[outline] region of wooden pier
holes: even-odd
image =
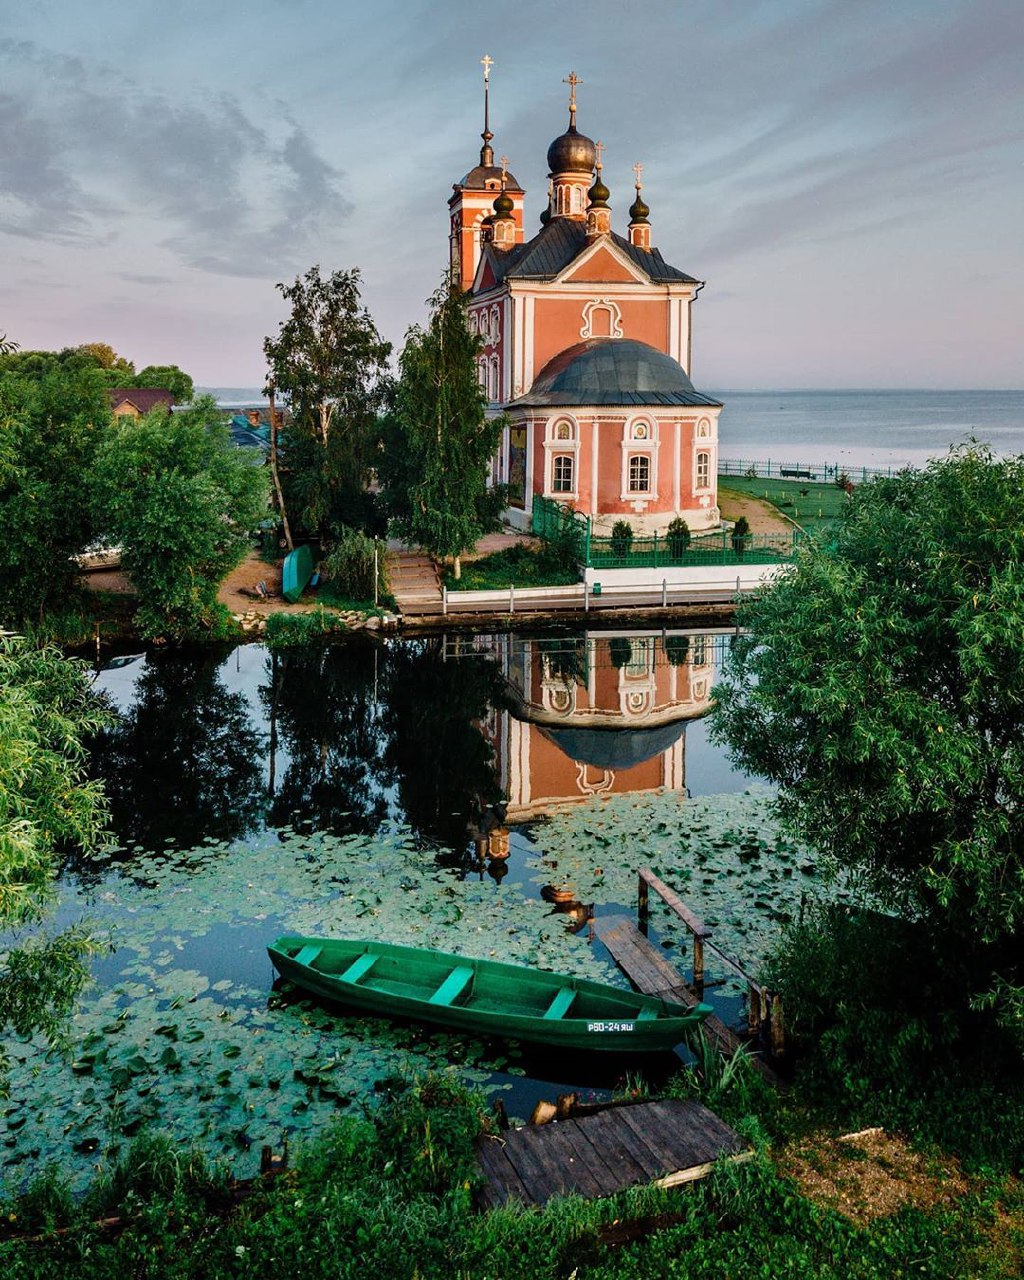
[[[486,1180],[477,1197],[482,1208],[495,1208],[515,1199],[527,1205],[542,1205],[555,1196],[574,1192],[589,1199],[605,1197],[630,1186],[651,1183],[669,1187],[705,1178],[719,1159],[748,1160],[753,1154],[745,1140],[704,1106],[693,1100],[663,1100],[615,1107],[577,1119],[565,1119],[545,1125],[530,1125],[478,1140],[478,1162]]]
[[[600,917],[591,921],[592,930],[637,989],[692,1008],[703,997],[705,950],[710,951],[725,965],[741,977],[747,984],[749,1025],[752,1035],[765,1035],[770,1042],[775,1056],[782,1057],[783,1045],[781,1002],[746,972],[740,964],[710,941],[712,930],[701,922],[676,894],[647,867],[638,872],[639,893],[638,912],[641,927],[646,928],[649,890],[653,890],[685,924],[693,942],[693,986],[688,985],[675,967],[666,959],[664,950],[652,944],[644,932],[625,916]],[[745,1042],[713,1013],[701,1024],[706,1038],[723,1056],[731,1057]],[[781,1088],[783,1083],[775,1071],[756,1053],[751,1053],[751,1065],[770,1084]]]

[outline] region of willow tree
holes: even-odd
[[[372,474],[377,419],[391,385],[387,367],[392,345],[382,338],[360,298],[360,271],[334,271],[326,280],[315,265],[289,285],[276,285],[292,311],[275,337],[263,341],[269,371],[267,385],[287,398],[289,413],[283,432],[282,450],[287,460],[281,476],[286,504],[310,532],[329,537],[338,536],[343,526],[359,526],[365,523],[367,482]]]
[[[506,499],[505,486],[489,486],[490,465],[499,445],[506,418],[486,416],[486,397],[477,379],[477,360],[482,340],[469,331],[464,295],[447,284],[429,300],[430,318],[427,326],[410,328],[401,357],[395,412],[386,425],[382,458],[378,469],[395,531],[437,557],[453,559],[456,579],[460,576],[460,555],[473,548],[483,534],[496,528]]]

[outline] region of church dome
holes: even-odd
[[[553,357],[542,369],[529,392],[514,403],[526,406],[561,405],[719,405],[717,401],[696,391],[682,366],[670,356],[644,343],[629,339],[593,338],[576,344]]]
[[[568,130],[552,142],[546,155],[550,174],[567,173],[592,173],[595,167],[597,155],[595,144],[591,139],[578,132],[574,124],[570,124]]]

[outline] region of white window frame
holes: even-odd
[[[658,499],[658,463],[660,444],[658,422],[651,415],[639,414],[625,423],[621,448],[620,500],[647,504]],[[646,455],[649,460],[649,488],[643,492],[631,490],[629,470],[631,457]],[[646,438],[637,439],[638,429],[646,429]]]
[[[695,450],[694,465],[694,492],[711,490],[713,486],[711,481],[713,461],[713,452],[710,448],[701,448]],[[702,459],[706,468],[706,478],[702,483],[701,479]]]
[[[544,496],[558,500],[578,499],[580,478],[580,426],[574,416],[561,411],[548,419],[545,426],[544,450],[545,454],[544,467]],[[554,460],[556,456],[571,456],[573,467],[573,486],[570,492],[556,492],[554,488]],[[568,425],[570,432],[570,439],[556,439],[559,426]]]

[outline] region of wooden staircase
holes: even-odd
[[[437,569],[431,558],[419,552],[407,550],[389,552],[388,568],[392,592],[400,612],[407,615],[422,615],[441,614],[443,607],[441,584]]]

